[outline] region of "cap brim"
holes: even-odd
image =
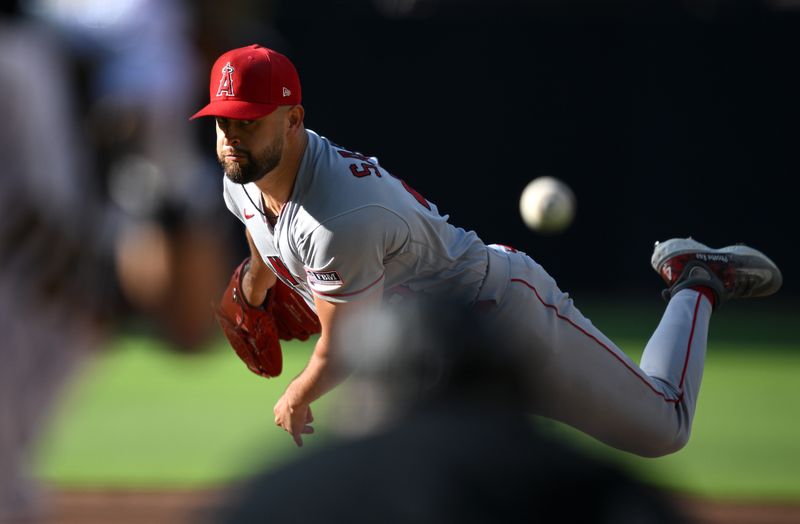
[[[243,120],[255,120],[268,115],[277,109],[278,105],[274,104],[263,104],[233,100],[221,100],[210,103],[191,117],[190,120],[206,116],[220,117]]]

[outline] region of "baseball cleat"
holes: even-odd
[[[782,284],[782,274],[776,265],[766,256],[756,249],[740,244],[713,249],[690,238],[675,238],[662,242],[656,242],[651,261],[652,267],[663,279],[669,287],[663,293],[667,300],[680,290],[696,286],[705,286],[711,289],[715,295],[717,307],[729,299],[768,296],[778,291]]]

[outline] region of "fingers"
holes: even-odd
[[[291,435],[297,447],[303,447],[303,440],[302,435],[309,435],[314,433],[314,429],[310,424],[314,419],[309,406],[304,411],[304,413],[286,409],[287,408],[280,400],[275,408],[275,417],[274,421],[277,426],[282,428]]]
[[[309,425],[305,425],[299,433],[290,433],[297,447],[303,447],[303,442],[302,435],[309,435],[314,433],[315,431],[313,427]]]

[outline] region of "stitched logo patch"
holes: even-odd
[[[316,284],[339,285],[343,283],[341,276],[335,271],[318,271],[306,270],[308,280],[310,284],[316,283]]]

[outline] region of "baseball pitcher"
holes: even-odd
[[[456,227],[416,190],[387,171],[376,159],[341,146],[305,127],[298,72],[286,56],[257,44],[224,52],[211,68],[210,103],[192,117],[213,116],[216,124],[216,153],[224,171],[223,196],[230,211],[244,224],[252,253],[235,271],[218,311],[219,322],[235,350],[251,370],[266,377],[281,373],[280,339],[304,338],[321,333],[306,367],[287,388],[274,407],[275,422],[302,445],[303,435],[313,433],[311,404],[343,380],[330,363],[338,350],[335,334],[346,316],[388,301],[419,295],[440,296],[479,308],[529,342],[531,370],[542,387],[532,411],[569,424],[614,447],[645,456],[660,456],[680,449],[688,440],[702,375],[709,322],[713,311],[728,299],[771,295],[779,289],[783,280],[777,266],[759,251],[742,245],[714,250],[692,239],[676,238],[657,244],[650,263],[667,284],[668,305],[638,365],[586,319],[545,270],[526,254],[505,246],[487,245],[473,232]]]

